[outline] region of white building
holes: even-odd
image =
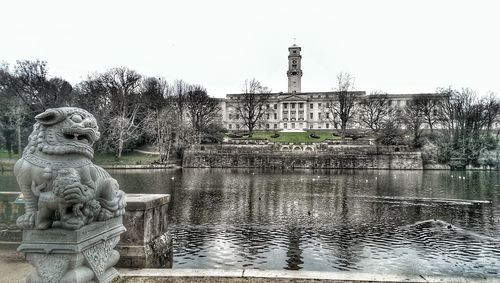
[[[337,128],[328,118],[322,115],[330,115],[323,109],[328,108],[328,103],[332,102],[331,98],[336,96],[336,92],[301,92],[301,78],[303,74],[301,67],[301,47],[294,44],[289,49],[287,78],[288,76],[288,92],[271,93],[265,94],[270,96],[267,107],[268,111],[264,120],[258,129],[279,130],[305,130],[309,129],[320,130],[325,130]],[[224,127],[231,131],[246,130],[236,110],[236,105],[243,94],[227,94],[225,99],[221,99],[222,118]],[[415,96],[424,95],[437,95],[435,94],[389,94],[391,105],[402,107]],[[366,91],[357,91],[352,92],[362,98],[366,96]]]

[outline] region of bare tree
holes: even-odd
[[[492,128],[494,123],[498,120],[498,118],[500,115],[500,100],[497,95],[493,93],[489,93],[489,94],[484,100],[485,108],[486,130],[487,134],[490,134]]]
[[[17,151],[20,155],[22,153],[23,129],[26,119],[30,112],[28,110],[25,105],[18,97],[14,96],[6,96],[0,98],[1,109],[0,122],[4,125],[0,130],[4,133],[1,135],[6,138],[5,140],[7,148],[10,154],[13,150],[14,140],[17,145]],[[13,137],[15,134],[15,138]]]
[[[145,119],[140,120],[144,107],[144,103],[140,97],[141,75],[134,71],[123,67],[110,69],[101,76],[101,80],[111,101],[111,107],[112,109],[108,131],[110,140],[115,146],[116,154],[117,158],[121,158],[125,144],[138,138],[142,129],[141,124]]]
[[[355,109],[357,105],[357,101],[359,98],[359,94],[354,91],[354,79],[349,73],[340,73],[337,77],[335,91],[335,95],[330,95],[327,97],[328,101],[323,110],[330,121],[334,123],[340,122],[342,140],[344,139],[348,123],[351,121],[355,114]]]
[[[67,106],[71,104],[71,100],[72,86],[66,81],[60,78],[48,78],[48,70],[45,61],[35,60],[37,61],[17,61],[17,63],[14,67],[14,73],[10,76],[9,85],[10,89],[15,92],[18,97],[23,101],[28,108],[34,112],[43,112],[45,109],[55,107]]]
[[[191,90],[187,93],[186,102],[187,115],[189,119],[190,124],[194,132],[195,139],[195,143],[201,144],[202,140],[202,136],[206,131],[216,120],[220,115],[221,110],[218,101],[214,98],[209,97],[205,89],[200,86],[193,86]]]
[[[176,80],[173,84],[172,93],[173,103],[174,101],[178,112],[181,113],[180,120],[180,121],[184,121],[186,111],[185,106],[186,108],[186,101],[188,92],[192,89],[192,86],[182,80]]]
[[[150,115],[147,116],[147,121],[145,124],[145,128],[146,134],[150,137],[150,141],[157,149],[160,155],[160,161],[164,162],[169,160],[176,147],[176,142],[178,139],[177,133],[182,132],[184,130],[184,125],[180,120],[180,115],[179,115],[175,100],[170,96],[166,96],[161,105],[153,110]]]
[[[191,87],[186,83],[179,80],[174,82],[172,87],[164,79],[158,78],[147,78],[144,82],[143,99],[147,100],[148,110],[148,114],[146,118],[145,129],[149,142],[153,144],[157,149],[160,155],[160,161],[165,162],[170,160],[173,152],[183,148],[188,130],[184,120],[186,104],[186,99],[187,93]]]
[[[179,133],[186,131],[186,127],[184,123],[181,122],[179,113],[177,107],[175,107],[175,101],[169,98],[164,106],[158,114],[158,119],[156,120],[157,132],[155,143],[159,150],[160,156],[161,161],[169,161],[172,155],[172,153],[179,149],[183,149],[183,140],[179,137]]]
[[[445,136],[452,140],[455,133],[456,124],[457,122],[455,113],[456,103],[457,91],[450,88],[439,88],[437,92],[443,97],[440,103],[438,108],[437,115],[438,122],[442,127],[441,131],[445,134]]]
[[[496,147],[497,141],[490,136],[491,129],[499,114],[498,98],[491,94],[487,97],[483,99],[479,99],[477,94],[473,90],[466,88],[459,90],[449,88],[437,90],[444,96],[438,110],[439,121],[444,130],[443,141],[439,144],[443,153],[443,160],[449,160],[452,158],[457,158],[465,163],[461,165],[477,163],[480,153],[491,146]]]
[[[390,119],[393,113],[393,108],[389,104],[389,99],[387,94],[379,91],[376,91],[371,94],[360,101],[359,106],[359,118],[360,124],[365,126],[372,130],[372,131],[376,136],[384,126],[387,120]]]
[[[103,80],[103,74],[94,74],[88,76],[88,77],[76,85],[73,93],[74,97],[74,104],[89,111],[99,120],[106,120],[111,110],[111,104],[112,100],[107,88]]]
[[[2,64],[0,67],[0,123],[2,123],[1,134],[4,137],[5,145],[11,155],[14,143],[17,143],[17,151],[20,155],[22,152],[22,136],[25,123],[27,119],[26,118],[34,113],[29,111],[25,102],[19,97],[18,92],[19,89],[16,89],[14,83],[16,79],[9,71],[8,64]]]
[[[236,103],[235,110],[237,114],[242,121],[243,125],[247,127],[250,136],[252,135],[255,128],[259,126],[264,122],[266,118],[266,114],[268,110],[266,106],[270,98],[270,90],[266,87],[261,85],[261,83],[255,79],[245,80],[244,86],[243,93],[238,99]]]
[[[439,121],[438,115],[437,113],[439,108],[439,104],[441,101],[441,97],[438,97],[427,95],[416,96],[413,103],[418,104],[424,118],[425,124],[427,124],[432,134],[434,129],[435,124]]]
[[[155,146],[160,154],[160,161],[165,161],[164,147],[164,142],[165,138],[164,135],[167,124],[170,121],[165,121],[162,114],[167,105],[168,97],[171,93],[171,89],[168,84],[167,81],[161,78],[151,77],[143,79],[142,88],[142,97],[146,108],[148,109],[144,124],[144,133],[145,141]]]
[[[404,108],[399,112],[399,117],[402,123],[405,127],[408,132],[412,135],[412,143],[415,148],[420,147],[421,143],[421,139],[423,131],[423,124],[425,123],[425,119],[423,113],[423,106],[415,99],[408,101]]]

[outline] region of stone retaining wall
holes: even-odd
[[[235,150],[222,149],[218,150],[198,150],[194,149],[184,152],[183,167],[200,168],[264,168],[287,169],[300,168],[323,169],[413,169],[419,170],[423,168],[421,152],[378,152],[372,148],[366,147],[352,147],[341,150],[311,151],[288,151],[288,152],[268,150],[256,148],[249,150],[242,148]]]

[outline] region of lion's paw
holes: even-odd
[[[18,217],[16,223],[19,228],[24,229],[31,229],[35,227],[35,221],[37,213],[38,212],[33,212],[29,213],[25,213],[25,214]]]

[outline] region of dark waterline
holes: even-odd
[[[370,170],[325,170],[266,171],[246,169],[184,169],[180,170],[110,170],[125,191],[131,193],[170,193],[172,197],[169,222],[174,248],[174,268],[245,268],[369,272],[392,274],[408,274],[500,277],[500,175],[496,172],[400,171]],[[0,173],[0,191],[12,191],[13,175]],[[464,201],[438,201],[441,199],[486,200],[492,203],[476,203]]]

